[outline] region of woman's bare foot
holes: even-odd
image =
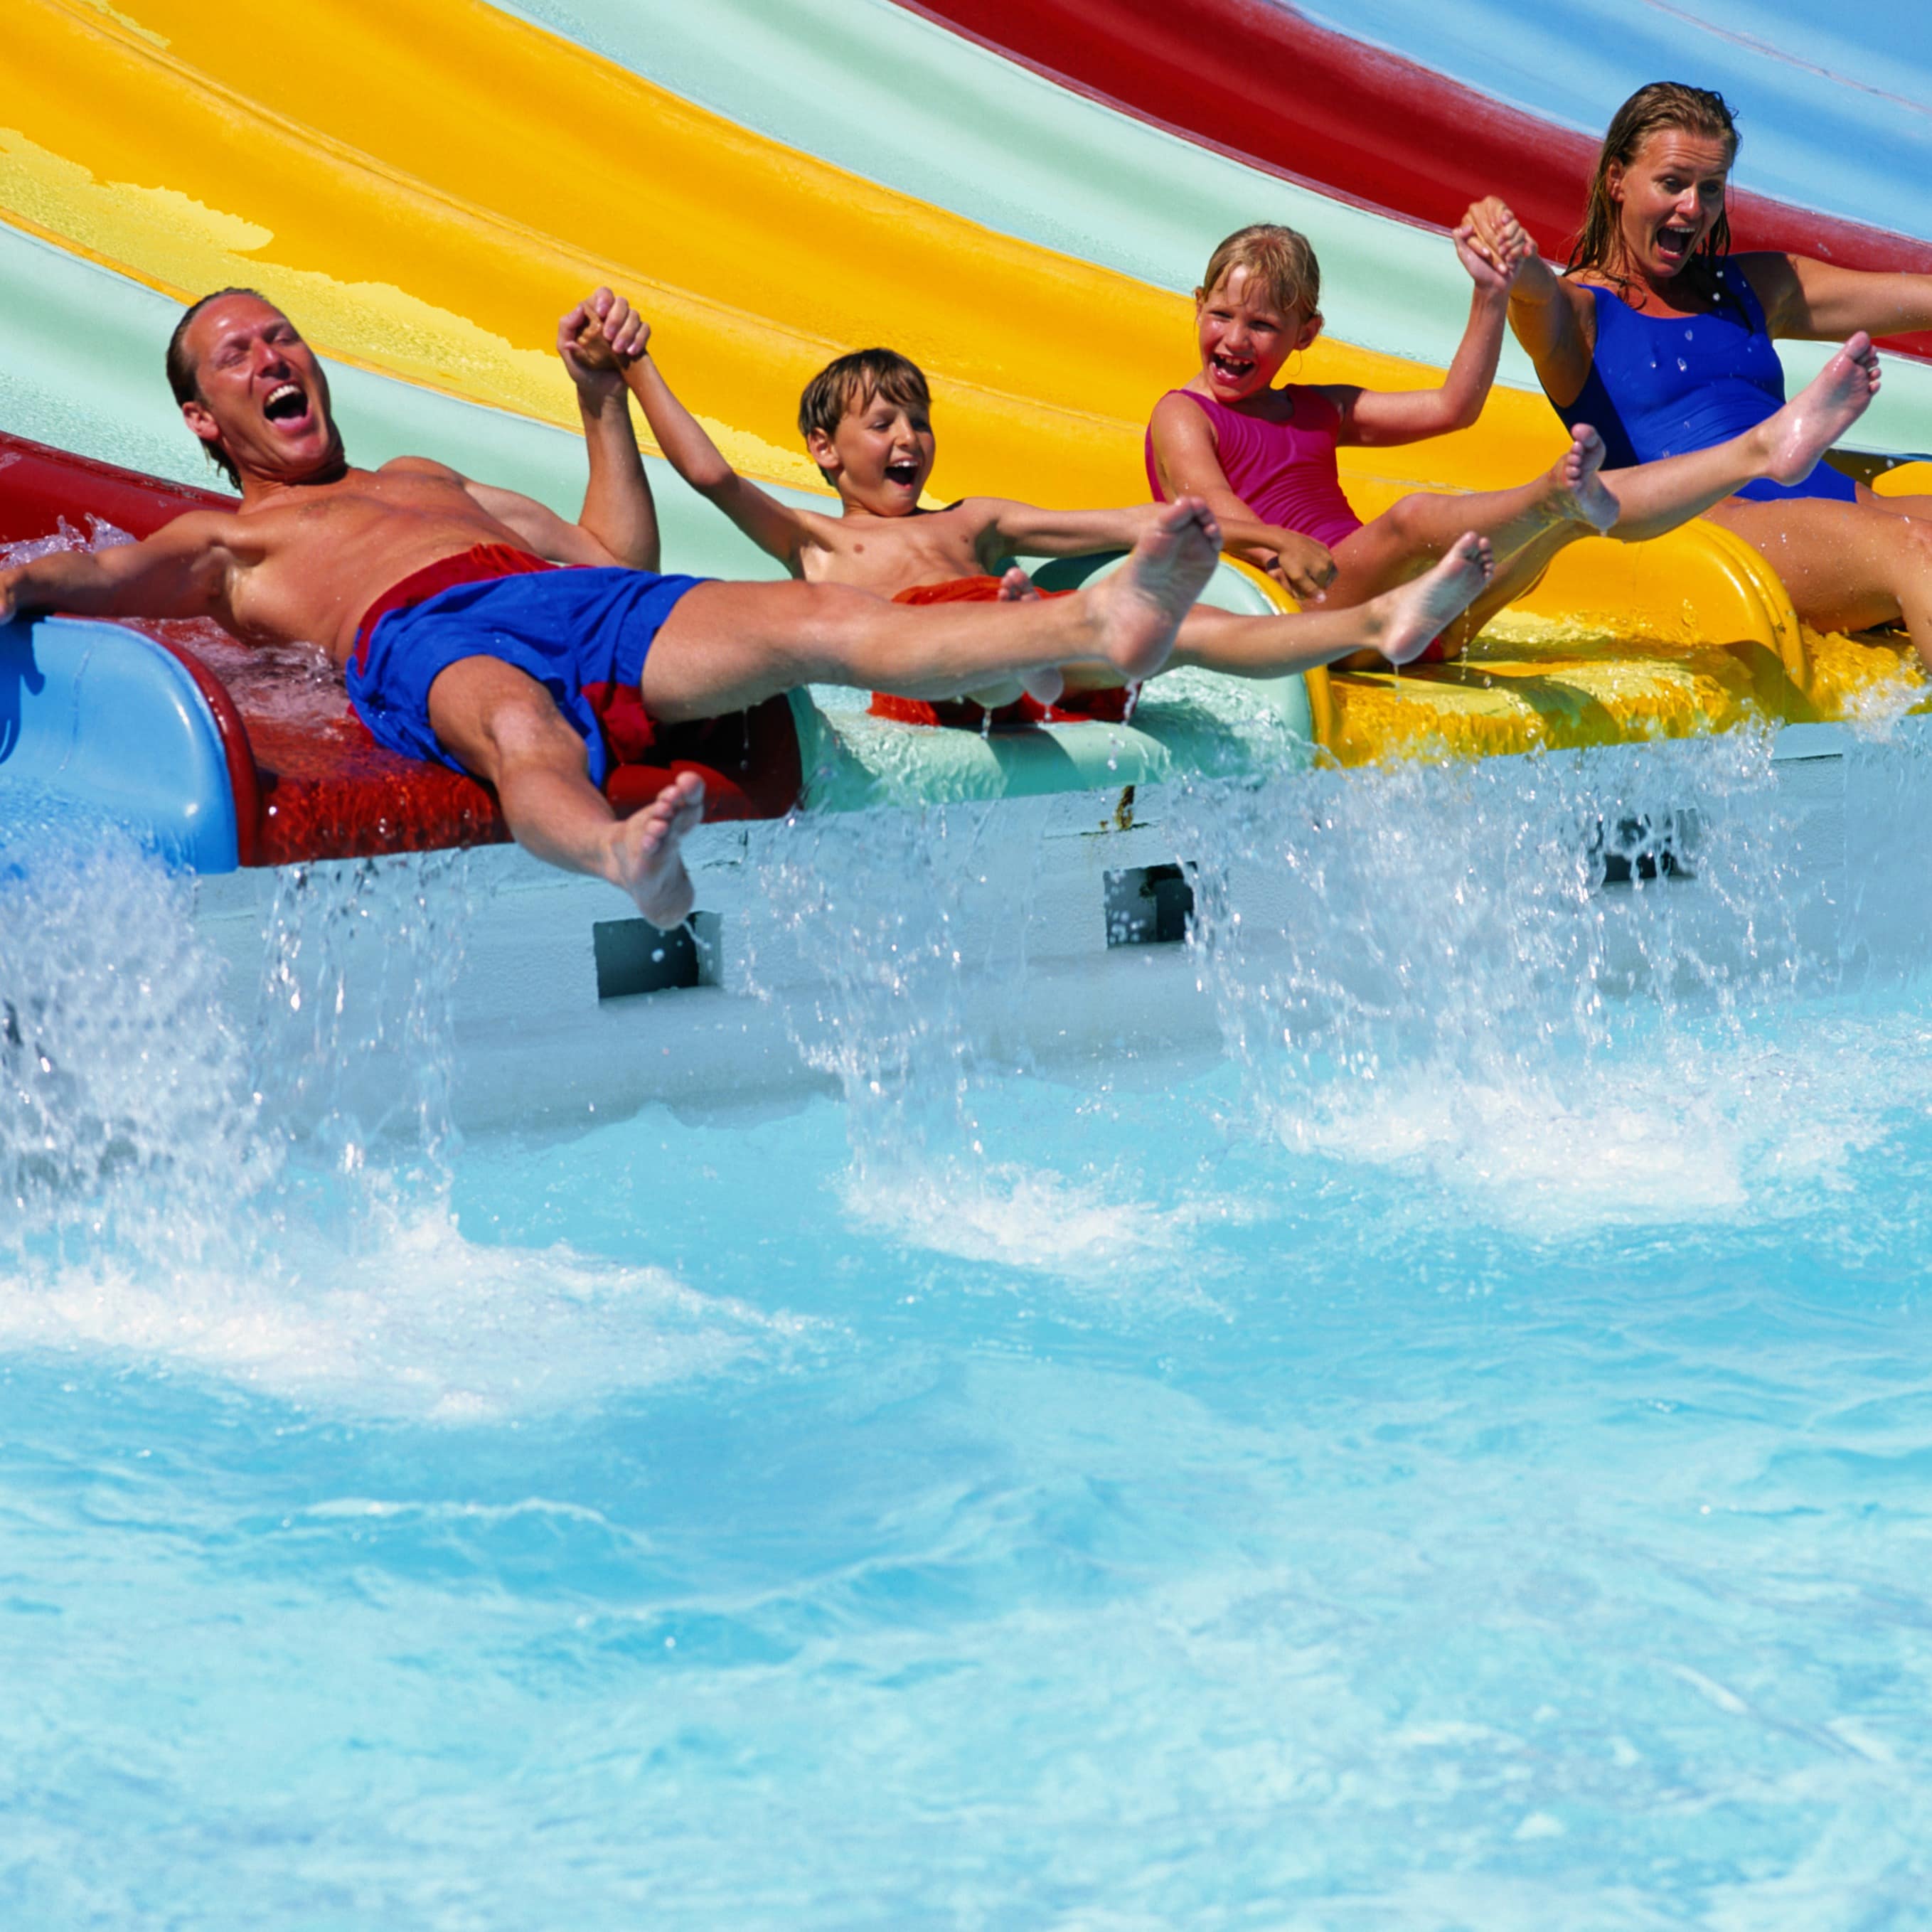
[[[1765,476],[1781,484],[1796,484],[1809,475],[1820,458],[1866,410],[1880,386],[1880,358],[1868,334],[1856,332],[1828,361],[1815,379],[1754,433],[1763,441]]]
[[[694,904],[694,889],[680,854],[682,840],[701,821],[704,800],[704,782],[693,772],[680,773],[651,803],[614,826],[607,877],[632,896],[645,918],[662,930],[675,927],[688,916]]]
[[[1603,482],[1600,473],[1607,452],[1600,435],[1588,424],[1578,424],[1574,428],[1572,445],[1548,475],[1552,493],[1552,506],[1564,518],[1584,523],[1599,534],[1607,532],[1618,520],[1622,510],[1616,498]]]
[[[1383,627],[1375,647],[1390,662],[1398,666],[1413,661],[1480,592],[1493,574],[1493,555],[1489,539],[1466,532],[1427,573],[1374,598],[1364,607],[1364,614]]]
[[[1196,497],[1184,496],[1162,507],[1154,524],[1142,533],[1122,568],[1081,591],[1096,632],[1095,655],[1103,658],[1130,682],[1144,679],[1159,669],[1170,652],[1178,626],[1214,573],[1219,556],[1220,529],[1207,503]]]

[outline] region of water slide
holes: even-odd
[[[1142,500],[1142,431],[1151,398],[1191,372],[1189,294],[1213,241],[1246,220],[1286,219],[1309,232],[1323,258],[1328,332],[1305,358],[1306,379],[1400,386],[1433,381],[1458,338],[1468,290],[1442,230],[1471,193],[1504,190],[1553,251],[1579,204],[1594,128],[1634,81],[1664,70],[1722,86],[1744,112],[1739,236],[1873,266],[1932,266],[1918,181],[1929,143],[1912,49],[1780,22],[1778,0],[1710,0],[1643,10],[1630,34],[1598,0],[1442,10],[1378,0],[1336,22],[1264,0],[1052,0],[1028,8],[869,0],[310,0],[284,33],[250,34],[203,0],[15,0],[9,36],[20,86],[0,116],[0,532],[11,542],[86,520],[144,494],[151,525],[211,482],[160,380],[160,349],[183,299],[242,282],[284,304],[331,362],[352,455],[364,463],[421,450],[573,511],[583,472],[570,396],[549,346],[556,314],[599,281],[626,289],[647,312],[666,372],[742,470],[785,489],[819,488],[792,427],[799,387],[832,354],[886,339],[933,376],[940,449],[935,496],[987,490],[1070,505]],[[1838,714],[1916,674],[1887,643],[1804,634],[1772,571],[1726,533],[1702,524],[1648,546],[1577,545],[1464,663],[1420,675],[1336,676],[1262,704],[1196,686],[1111,736],[1104,770],[1152,777],[1300,731],[1348,762],[1424,748],[1483,753]],[[491,836],[493,809],[478,788],[439,773],[358,818],[356,773],[381,766],[323,707],[221,658],[219,640],[173,638],[232,775],[254,762],[256,798],[233,778],[242,860]],[[1483,488],[1522,480],[1553,459],[1561,433],[1514,346],[1479,426],[1400,452],[1347,452],[1343,481],[1364,514],[1413,488]],[[956,790],[1078,783],[1103,769],[1072,727],[1035,753],[984,746],[934,753]],[[1932,343],[1900,343],[1859,445],[1878,457],[1932,449]],[[763,576],[771,566],[655,464],[672,568]],[[866,747],[847,714],[792,706],[802,776]],[[0,746],[32,740],[31,676],[0,688]],[[743,772],[745,744],[692,752],[708,771]],[[1230,572],[1226,601],[1262,608],[1266,592]],[[109,675],[85,638],[68,638],[69,663]],[[1786,365],[1802,379],[1822,352],[1792,344]],[[742,809],[773,809],[772,788],[748,784]],[[1610,40],[1622,64],[1577,54]]]

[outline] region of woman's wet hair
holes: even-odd
[[[1256,223],[1226,237],[1211,254],[1201,284],[1203,296],[1210,296],[1234,268],[1243,268],[1262,284],[1275,306],[1287,314],[1298,308],[1308,316],[1315,314],[1319,304],[1320,270],[1312,246],[1300,232],[1280,224]]]
[[[1662,82],[1648,84],[1629,97],[1614,115],[1605,136],[1591,183],[1584,220],[1568,260],[1568,270],[1589,269],[1621,281],[1615,269],[1622,253],[1617,212],[1607,188],[1607,172],[1614,164],[1628,169],[1648,138],[1660,131],[1679,131],[1722,142],[1726,150],[1727,166],[1736,158],[1739,138],[1732,110],[1719,92],[1680,83]],[[1730,235],[1727,212],[1721,214],[1697,250],[1699,255],[1718,258],[1729,252]]]
[[[253,289],[236,286],[215,290],[196,300],[180,317],[169,340],[164,364],[171,391],[177,405],[202,400],[196,367],[184,346],[184,336],[196,316],[212,303],[230,296],[245,296],[266,304],[267,298]],[[242,485],[239,473],[223,446],[216,442],[202,444],[210,462],[225,473],[232,485],[238,490]]]
[[[814,430],[831,436],[845,415],[867,408],[876,397],[897,406],[929,416],[932,405],[926,379],[920,368],[907,357],[887,348],[874,347],[848,353],[834,360],[812,378],[802,394],[797,421],[801,436],[808,439]]]

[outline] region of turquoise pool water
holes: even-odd
[[[1040,1068],[992,1065],[950,1018],[947,866],[907,883],[902,824],[794,829],[763,858],[825,962],[795,1017],[800,1048],[843,1078],[782,1108],[644,1112],[564,1136],[454,1136],[442,988],[471,887],[448,861],[278,914],[255,1021],[222,1021],[188,891],[109,837],[15,831],[2,862],[0,1137],[0,1922],[24,1927],[1792,1927],[1918,1925],[1932,1883],[1932,1309],[1927,1305],[1932,1004],[1919,973],[1878,964],[1874,923],[1923,916],[1924,756],[1874,742],[1856,781],[1898,833],[1835,874],[1798,866],[1764,746],[1742,740],[1585,760],[1213,790],[1174,808],[1177,853],[1200,866],[1196,962],[1221,1018],[1220,1051]],[[1674,815],[1689,876],[1600,885],[1602,830]],[[411,1071],[386,1123],[329,1111],[332,1058],[381,1049]],[[394,934],[374,1023],[332,1013],[328,965],[359,930]]]

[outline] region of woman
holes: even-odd
[[[1515,264],[1508,316],[1548,394],[1566,423],[1590,422],[1604,437],[1612,466],[1709,447],[1766,418],[1784,403],[1784,384],[1772,338],[1834,340],[1862,329],[1876,337],[1932,327],[1932,276],[1858,272],[1783,252],[1730,255],[1724,193],[1738,141],[1730,110],[1718,93],[1669,82],[1640,88],[1616,112],[1603,145],[1581,235],[1564,274],[1554,273],[1500,200],[1472,207],[1467,220],[1491,259]],[[1880,496],[1822,463],[1800,483],[1752,482],[1706,512],[1766,556],[1805,622],[1821,630],[1863,628],[1903,621],[1926,668],[1932,670],[1932,497]]]

